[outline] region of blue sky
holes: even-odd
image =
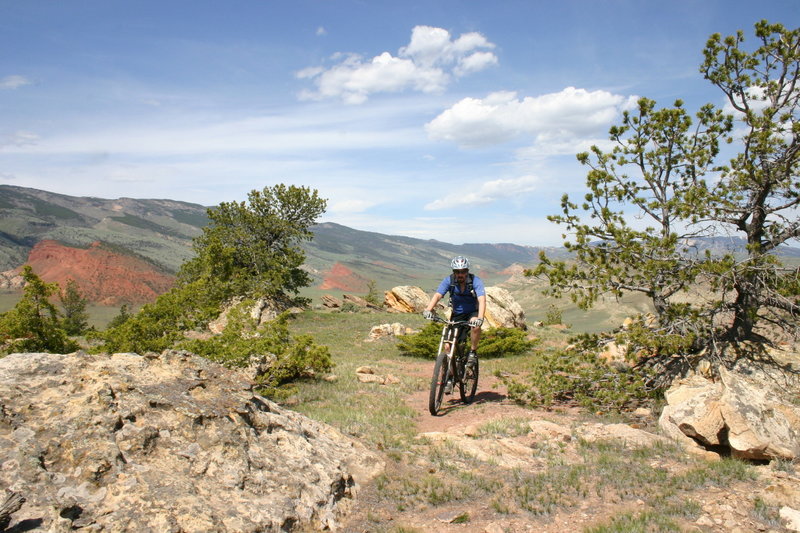
[[[753,23],[763,18],[795,29],[800,19],[800,0],[659,1],[633,0],[464,1],[240,0],[229,2],[197,0],[0,0],[0,182],[78,196],[164,198],[213,205],[222,201],[245,200],[248,191],[279,183],[311,186],[329,201],[324,219],[364,230],[452,242],[509,242],[534,245],[561,245],[561,228],[546,221],[546,215],[558,213],[561,194],[582,196],[585,171],[574,155],[606,140],[608,130],[639,95],[666,105],[681,97],[692,112],[708,101],[722,106],[721,94],[698,74],[703,46],[711,33],[731,34],[742,28],[751,39]]]

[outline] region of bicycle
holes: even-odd
[[[444,324],[430,387],[429,402],[429,411],[435,417],[439,411],[448,381],[452,380],[453,386],[458,385],[461,399],[466,405],[473,401],[477,387],[479,372],[479,364],[476,357],[473,365],[467,366],[466,338],[470,330],[469,321],[450,321],[434,315],[430,320]],[[449,350],[444,349],[449,345]]]

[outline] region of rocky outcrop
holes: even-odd
[[[510,292],[500,287],[486,287],[486,305],[485,322],[490,327],[518,328],[524,330],[528,329],[525,323],[524,312],[522,308],[514,299]]]
[[[343,294],[341,300],[329,295],[325,294],[321,296],[322,306],[329,309],[340,309],[345,308],[345,305],[364,310],[379,311],[383,309],[381,307],[370,302],[364,298],[350,294]]]
[[[364,383],[373,383],[383,385],[398,384],[402,381],[397,377],[391,374],[382,375],[377,373],[372,367],[366,366],[361,366],[356,369],[356,377],[359,382]]]
[[[17,269],[4,272],[0,272],[0,290],[5,291],[21,291],[24,285],[24,280]]]
[[[790,396],[797,397],[797,384],[781,372],[771,373],[764,367],[752,366],[740,366],[735,372],[720,368],[720,380],[713,381],[699,375],[694,375],[676,382],[665,394],[667,403],[658,422],[664,432],[688,446],[700,446],[714,450],[729,451],[735,457],[758,460],[779,458],[793,461],[800,456],[800,407],[791,401]]]
[[[347,303],[362,309],[375,310],[382,310],[379,306],[373,304],[361,297],[349,294],[343,294],[343,305]]]
[[[396,323],[389,324],[389,323],[373,326],[366,341],[371,342],[382,338],[395,337],[417,333],[413,329],[396,322]]]
[[[0,484],[25,496],[28,501],[13,517],[17,524],[39,523],[39,528],[50,531],[86,528],[96,531],[281,531],[298,524],[335,529],[337,514],[346,509],[360,483],[381,471],[381,460],[361,446],[329,427],[282,408],[254,393],[251,383],[238,373],[182,351],[142,357],[135,354],[96,355],[12,354],[0,361],[0,398],[4,399],[0,416]]]
[[[422,288],[415,286],[397,286],[385,292],[384,305],[390,312],[411,313],[420,313],[425,309],[430,299]]]
[[[293,313],[302,311],[301,309],[292,307],[292,302],[287,300],[285,301],[273,300],[265,298],[260,298],[253,301],[246,311],[253,325],[257,326],[275,319],[279,315],[286,311]],[[235,298],[227,304],[217,318],[209,322],[208,329],[212,334],[219,334],[223,332],[227,326],[230,313],[241,305],[244,299],[240,298]]]
[[[359,292],[367,290],[369,280],[358,274],[343,264],[337,262],[324,274],[324,278],[319,288],[323,290],[338,289],[345,291],[357,291]]]
[[[523,309],[514,299],[510,292],[500,287],[486,287],[486,308],[484,328],[493,327],[498,327],[526,329],[524,313]],[[398,286],[386,292],[384,304],[388,311],[406,313],[421,313],[426,307],[431,297],[422,289],[415,286]]]
[[[325,294],[321,295],[321,302],[323,307],[331,309],[339,309],[342,305],[342,301],[332,296]]]

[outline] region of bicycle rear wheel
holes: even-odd
[[[432,415],[436,416],[440,408],[447,382],[450,377],[450,371],[447,357],[447,353],[443,352],[438,355],[436,360],[430,386],[429,401],[429,410]]]
[[[476,358],[473,365],[466,364],[464,365],[462,378],[459,384],[459,390],[462,402],[469,404],[474,400],[478,382],[479,372],[479,360]]]

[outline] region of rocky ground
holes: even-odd
[[[485,474],[489,469],[501,477],[512,478],[517,471],[546,469],[535,450],[557,449],[562,462],[581,462],[576,450],[580,440],[614,441],[622,444],[624,450],[661,443],[654,414],[642,412],[638,421],[623,423],[602,423],[590,420],[578,409],[551,411],[525,409],[510,401],[502,384],[492,376],[482,376],[475,403],[468,406],[462,405],[455,395],[446,400],[441,416],[432,417],[427,410],[427,391],[419,391],[407,398],[407,404],[415,409],[419,444],[423,447],[446,447],[455,456],[470,456],[471,460],[457,466],[459,470]],[[435,505],[423,503],[410,506],[387,497],[387,489],[380,487],[381,478],[360,489],[355,506],[341,524],[343,532],[387,531],[486,532],[548,532],[581,531],[606,524],[614,517],[626,514],[644,516],[652,510],[646,496],[618,498],[592,491],[550,512],[539,514],[512,509],[499,512],[497,502],[485,497],[468,497]],[[784,527],[778,509],[785,505],[800,506],[800,473],[791,465],[752,465],[755,479],[722,486],[704,486],[698,489],[689,488],[681,495],[688,508],[685,515],[672,520],[680,530],[703,532],[773,532],[794,531]],[[417,450],[413,460],[388,461],[387,478],[412,479],[431,474],[446,477],[453,474],[423,459],[425,452]],[[482,429],[504,420],[514,420],[517,427],[527,421],[527,429],[514,435],[488,434]],[[670,475],[686,471],[687,462],[666,458],[654,466]],[[671,527],[656,523],[658,519],[654,514],[653,522],[640,529],[624,526],[610,531],[675,531]],[[404,368],[409,375],[424,377],[429,371],[428,364],[410,361]],[[631,490],[649,491],[645,486]]]

